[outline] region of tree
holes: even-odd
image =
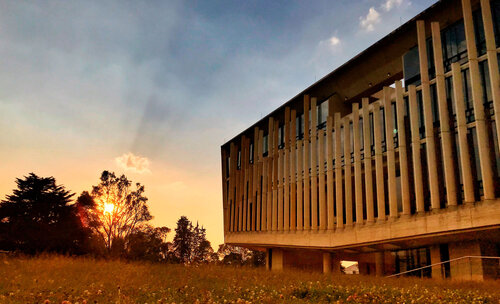
[[[124,175],[117,177],[114,172],[103,171],[98,185],[93,187],[91,194],[92,199],[95,203],[95,208],[89,211],[89,219],[92,228],[102,239],[108,251],[117,250],[128,245],[126,241],[131,234],[134,233],[136,228],[152,219],[147,204],[147,199],[144,195],[145,187],[138,182],[132,190],[132,182]]]
[[[177,226],[175,230],[176,234],[173,240],[173,247],[176,258],[182,263],[189,263],[191,260],[192,245],[193,239],[192,223],[185,216],[181,216],[177,222]]]
[[[82,253],[85,241],[89,234],[79,214],[77,205],[70,204],[74,194],[66,190],[64,186],[57,185],[54,177],[40,177],[32,173],[22,179],[16,178],[17,189],[13,189],[13,195],[7,195],[5,200],[0,202],[0,248],[4,250],[18,250],[31,254],[44,251],[53,251],[63,253]]]
[[[243,247],[236,246],[224,244],[220,244],[217,253],[219,261],[223,264],[228,265],[238,265],[236,266],[249,265],[257,267],[265,265],[265,252],[261,251],[248,249]]]
[[[149,225],[144,225],[138,229],[128,237],[128,249],[126,255],[127,259],[140,260],[146,260],[156,262],[164,261],[167,259],[170,243],[166,241],[167,234],[171,231],[166,227],[153,227]]]
[[[202,227],[200,228],[197,222],[197,226],[193,229],[192,242],[192,254],[191,261],[196,263],[211,262],[213,254],[213,250],[210,243],[206,238],[206,229]]]
[[[173,252],[177,261],[183,263],[204,263],[216,260],[213,250],[210,243],[206,238],[206,229],[202,227],[199,227],[198,222],[194,228],[192,224],[185,216],[181,216],[177,223],[176,234],[173,241]]]

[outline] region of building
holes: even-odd
[[[341,260],[358,261],[360,274],[388,275],[446,261],[453,261],[412,273],[420,276],[470,279],[499,278],[498,259],[461,258],[468,256],[500,256],[500,157],[499,153],[500,115],[499,49],[500,43],[500,0],[441,0],[302,92],[222,146],[222,181],[225,243],[267,250],[267,268],[276,270],[292,267],[339,273]]]

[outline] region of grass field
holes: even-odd
[[[369,277],[343,275],[336,278],[316,273],[295,272],[275,273],[267,272],[263,269],[239,268],[216,266],[188,266],[162,264],[134,263],[54,256],[43,256],[34,258],[0,257],[0,303],[152,303],[500,303],[500,282],[483,282],[485,283],[439,281],[412,279],[385,279]]]

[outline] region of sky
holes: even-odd
[[[11,193],[15,186],[15,178],[33,172],[41,176],[54,176],[57,182],[78,195],[96,185],[103,170],[113,171],[145,185],[154,225],[175,228],[176,221],[183,215],[205,227],[214,250],[223,240],[220,146],[313,83],[377,41],[436,1],[425,0],[273,1],[193,1],[60,0],[16,1],[0,0],[0,199]]]

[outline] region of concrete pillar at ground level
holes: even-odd
[[[332,259],[332,273],[336,275],[340,275],[341,273],[341,260],[339,258],[334,256]]]
[[[471,256],[481,256],[480,243],[477,241],[470,241],[466,242],[449,243],[449,250],[450,260],[459,259],[450,262],[450,270],[452,279],[461,280],[483,280],[483,273],[482,260],[479,258],[469,258],[457,259],[462,257]]]
[[[436,264],[441,262],[441,256],[440,249],[439,245],[435,245],[430,247],[431,264]],[[432,268],[432,278],[435,279],[441,279],[443,278],[442,269],[442,264],[430,267]]]
[[[323,255],[323,273],[327,274],[331,273],[332,267],[332,260],[331,253],[327,252],[324,252]]]
[[[380,277],[384,276],[385,272],[385,265],[384,256],[384,252],[376,252],[375,255],[376,272],[376,276]]]
[[[279,271],[283,270],[283,256],[284,258],[283,249],[273,248],[271,252],[271,270],[274,271]]]
[[[266,270],[271,270],[271,249],[267,248],[266,249]]]

